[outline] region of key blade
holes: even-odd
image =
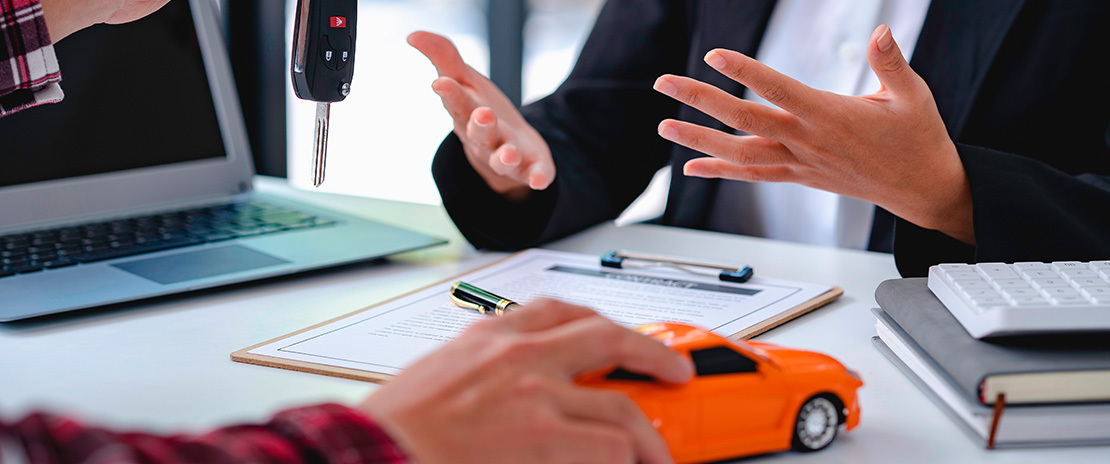
[[[316,111],[312,169],[313,173],[313,186],[318,187],[324,182],[325,174],[327,147],[330,116],[330,108],[331,104],[328,102],[318,102]]]

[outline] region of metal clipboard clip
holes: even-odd
[[[696,272],[693,268],[702,268],[718,271],[719,280],[728,282],[743,283],[751,279],[754,274],[754,269],[747,265],[737,265],[695,260],[684,258],[635,252],[623,250],[609,252],[602,256],[600,260],[603,267],[622,269],[659,267],[663,266],[670,267],[694,274],[704,275],[704,272]]]

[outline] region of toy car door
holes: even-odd
[[[697,371],[696,381],[699,385],[699,406],[704,449],[707,456],[721,458],[760,453],[789,448],[789,435],[780,431],[787,392],[782,391],[777,381],[777,372],[763,372],[775,369],[764,364],[761,371],[760,363],[750,354],[740,352],[729,345],[690,351]]]

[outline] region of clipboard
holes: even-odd
[[[530,250],[524,250],[474,269],[366,307],[322,322],[288,334],[265,341],[234,352],[230,356],[233,361],[243,363],[308,373],[383,384],[395,375],[392,374],[304,361],[254,353],[252,351],[267,346],[294,339],[306,333],[344,320],[349,319],[434,288],[444,286],[468,276],[504,263],[518,257]],[[728,338],[735,340],[745,340],[755,337],[838,299],[844,293],[842,288],[834,286],[828,290],[802,303],[732,334]]]

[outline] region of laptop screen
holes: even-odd
[[[226,153],[188,2],[174,1],[144,19],[124,25],[98,25],[74,34],[54,45],[62,74],[63,102],[26,109],[0,120],[0,187],[83,176],[213,158],[225,157]]]

